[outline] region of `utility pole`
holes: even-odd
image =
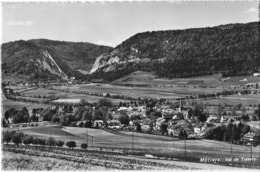
[[[252,153],[253,141],[251,144],[251,152],[250,150],[251,156],[251,163],[252,161]]]
[[[88,146],[88,131],[86,127],[86,140]]]
[[[134,139],[133,130],[132,133],[132,151],[134,148]]]
[[[93,147],[93,135],[92,137],[92,149]]]
[[[231,155],[232,153],[232,138],[231,140]]]
[[[185,142],[185,162],[186,160],[186,135],[184,136]],[[186,132],[185,131],[185,133],[186,133]]]

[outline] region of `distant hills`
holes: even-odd
[[[97,58],[91,70],[91,75],[86,75],[81,79],[101,79],[110,82],[136,71],[140,70],[149,72],[153,72],[156,76],[168,78],[193,77],[222,73],[224,77],[229,76],[249,75],[260,70],[259,22],[253,22],[244,24],[232,24],[224,25],[208,28],[200,28],[180,30],[176,30],[158,31],[139,33],[126,40],[116,47],[109,53],[103,54]]]
[[[222,74],[222,77],[251,75],[255,72],[260,72],[260,65],[259,22],[253,22],[244,24],[233,24],[223,25],[209,28],[199,28],[180,30],[174,30],[158,31],[139,33],[122,42],[121,44],[114,48],[106,46],[102,46],[89,43],[79,43],[38,39],[23,41],[23,40],[2,44],[2,77],[13,75],[16,76],[24,75],[31,79],[55,79],[60,78],[65,79],[73,76],[83,80],[91,80],[96,79],[111,82],[137,71],[149,72],[158,78],[182,78],[203,76],[215,74]],[[89,70],[91,74],[83,75],[88,72]]]
[[[78,71],[89,71],[97,57],[104,53],[107,53],[113,49],[110,47],[97,45],[89,43],[79,43],[59,41],[55,41],[44,39],[35,39],[26,41],[22,40],[13,42],[10,42],[2,44],[2,50],[1,54],[2,62],[2,76],[4,77],[7,75],[22,75],[29,76],[30,79],[66,79],[70,77],[78,77],[84,75]]]

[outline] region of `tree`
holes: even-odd
[[[83,119],[86,120],[90,120],[91,121],[93,119],[92,116],[93,111],[89,109],[88,110],[84,110],[83,113]]]
[[[89,103],[84,99],[81,99],[79,105],[83,107]]]
[[[202,122],[205,122],[207,119],[207,117],[205,113],[199,113],[198,119]]]
[[[167,124],[163,122],[160,127],[161,130],[163,135],[165,134],[163,133],[167,133],[167,129],[168,125]]]
[[[230,139],[230,132],[227,127],[226,129],[225,127],[223,138],[224,141],[229,141]]]
[[[20,146],[18,145],[22,143],[22,138],[23,140],[24,134],[21,132],[17,132],[19,133],[15,133],[12,139],[13,142],[18,146]]]
[[[27,123],[29,120],[29,113],[27,108],[25,107],[22,108],[23,122]]]
[[[141,120],[140,115],[132,114],[134,115],[130,115],[130,121],[139,120]]]
[[[183,139],[186,139],[188,135],[187,134],[185,130],[186,129],[182,129],[179,134],[179,137]]]
[[[32,144],[33,142],[33,137],[31,136],[25,136],[23,139],[23,144],[28,145]]]
[[[253,115],[252,120],[253,121],[257,121],[257,119],[256,115]]]
[[[88,148],[88,144],[86,143],[82,143],[81,146],[81,148],[85,150],[86,149]]]
[[[93,120],[103,120],[103,114],[101,110],[95,110],[94,113]]]
[[[241,131],[241,135],[243,136],[250,131],[250,126],[248,125],[244,125],[244,126]]]
[[[84,124],[84,128],[91,128],[92,126],[92,122],[90,121],[86,121]]]
[[[137,120],[135,123],[136,127],[136,131],[141,132],[141,126],[139,122]]]
[[[54,123],[59,123],[60,122],[60,118],[58,116],[54,115],[52,118],[51,122]]]
[[[11,142],[12,139],[16,132],[14,131],[10,131],[6,130],[8,131],[3,131],[2,134],[3,139],[2,137],[4,143],[5,142],[6,142],[8,146],[9,142]]]
[[[75,148],[76,146],[76,142],[74,141],[68,141],[67,143],[66,141],[66,146],[70,148]]]
[[[50,146],[48,147],[56,146],[56,141],[54,137],[48,137],[46,141],[46,144]]]
[[[30,121],[34,122],[38,122],[38,118],[34,112],[29,118]]]
[[[67,115],[63,115],[62,117],[61,115],[60,121],[60,125],[65,126],[69,126],[69,125],[71,121],[69,116]]]
[[[215,140],[222,141],[223,141],[224,137],[225,126],[221,126],[217,127],[214,131],[215,131]]]
[[[125,113],[121,113],[119,117],[118,118],[118,119],[122,125],[123,124],[128,125],[130,120],[129,121],[129,116]]]
[[[32,144],[36,146],[37,148],[37,145],[40,145],[40,138],[33,138]]]
[[[44,146],[46,144],[46,140],[44,139],[39,139],[38,142],[39,145]]]
[[[113,104],[111,100],[107,99],[99,99],[98,104],[99,107],[105,106],[106,107],[113,107]]]
[[[242,115],[241,118],[242,120],[247,121],[250,119],[247,113],[246,115]]]
[[[233,140],[237,140],[236,135],[237,137],[237,126],[235,125],[233,125],[232,130],[231,139]]]
[[[60,147],[62,147],[64,145],[64,141],[58,140],[57,142],[57,146]]]
[[[8,125],[5,119],[2,117],[2,127],[4,128],[8,127]]]

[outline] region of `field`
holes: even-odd
[[[2,99],[2,103],[1,101],[2,105],[2,112],[4,112],[9,109],[11,108],[22,109],[24,107],[25,107],[29,110],[32,110],[34,108],[42,108],[40,107],[45,108],[49,106],[50,105],[42,104],[38,104],[26,102],[22,102],[10,100],[6,99],[5,96],[2,95],[1,97]]]
[[[244,95],[240,96],[229,96],[216,99],[212,99],[208,100],[209,99],[203,100],[198,100],[198,102],[203,102],[205,104],[207,103],[215,105],[221,104],[236,105],[241,103],[241,104],[246,106],[249,105],[256,105],[260,103],[260,95]]]
[[[95,93],[99,93],[103,94],[108,93],[112,94],[125,95],[136,98],[140,97],[159,98],[171,98],[184,97],[188,95],[196,95],[201,94],[214,93],[218,92],[218,90],[208,89],[198,89],[180,88],[176,88],[166,87],[168,88],[162,87],[148,87],[150,88],[142,87],[129,87],[119,86],[107,84],[86,84],[82,85],[64,86],[58,86],[53,88],[56,89],[60,89],[70,91],[85,91]]]
[[[127,150],[131,151],[133,147],[135,151],[138,155],[143,155],[147,154],[159,157],[172,158],[178,159],[184,161],[184,155],[185,141],[170,137],[166,136],[161,136],[151,135],[139,133],[134,133],[125,131],[123,132],[112,131],[108,131],[97,129],[92,129],[69,127],[65,127],[61,129],[57,128],[49,127],[36,127],[34,128],[20,128],[20,131],[22,131],[26,134],[31,135],[35,137],[41,137],[45,138],[52,136],[57,140],[62,140],[67,141],[71,140],[76,141],[78,146],[82,143],[89,142],[89,151],[99,151],[99,148],[102,148],[102,154],[109,150],[112,151],[119,150]],[[218,163],[220,164],[229,165],[227,164],[231,164],[226,162],[225,158],[231,157],[232,158],[239,157],[250,158],[251,147],[247,147],[239,145],[232,145],[232,154],[231,151],[231,146],[229,143],[210,140],[186,140],[186,153],[188,161],[197,162],[202,158],[218,158],[222,161]],[[251,168],[255,168],[259,161],[259,146],[257,147],[252,147],[252,153],[253,160]],[[240,162],[240,164],[237,162],[236,166],[242,165],[247,166],[248,162]],[[88,138],[86,138],[86,133],[88,134]],[[123,154],[119,156],[126,156]]]
[[[65,127],[61,129],[57,128],[49,127],[42,127],[38,128],[36,127],[34,128],[20,128],[20,130],[27,134],[35,136],[46,137],[46,138],[51,135],[59,139],[65,139],[65,141],[72,139],[80,143],[86,142],[87,138],[88,142],[92,144],[92,135],[93,137],[93,146],[103,147],[128,148],[132,148],[132,132],[118,132],[108,131],[97,129],[91,129],[72,127]],[[184,140],[179,140],[179,139],[166,136],[160,136],[137,133],[133,132],[134,142],[134,148],[144,148],[168,150],[176,149],[176,150],[184,148]],[[195,152],[214,153],[229,154],[230,150],[230,145],[229,143],[210,140],[186,140],[186,147],[189,152]],[[233,154],[242,154],[245,156],[250,154],[250,147],[246,147],[238,145],[233,145]],[[253,150],[257,153],[259,147],[254,147]],[[87,132],[88,138],[85,137]],[[255,157],[259,156],[256,153]]]
[[[195,77],[189,78],[175,78],[171,79],[163,78],[157,78],[154,74],[150,72],[136,71],[122,78],[118,79],[111,83],[118,84],[137,84],[144,85],[148,84],[161,85],[183,85],[185,84],[190,85],[211,86],[218,86],[220,87],[230,85],[244,85],[248,83],[256,82],[260,82],[260,77],[246,76],[239,76],[227,78],[222,78],[221,74],[216,74],[208,76]]]

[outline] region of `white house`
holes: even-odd
[[[258,77],[260,77],[260,73],[254,73],[253,76]]]
[[[198,125],[194,127],[194,134],[200,134],[205,130],[205,126],[202,124],[198,124]]]

